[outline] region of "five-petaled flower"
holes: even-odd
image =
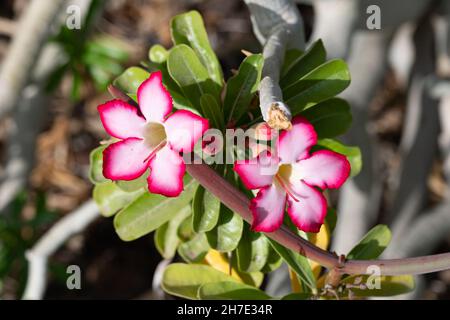
[[[147,179],[149,191],[171,197],[177,197],[183,190],[183,178],[185,171],[185,164],[180,154],[182,152],[187,153],[192,151],[196,143],[208,128],[209,124],[207,120],[186,110],[180,110],[171,114],[173,106],[172,98],[162,83],[162,72],[153,72],[147,80],[142,83],[137,92],[137,97],[140,110],[120,100],[113,100],[97,107],[105,130],[112,136],[121,140],[110,145],[103,151],[103,174],[108,179],[115,180],[134,180],[142,175],[150,168],[150,173]]]
[[[234,169],[240,176],[245,186],[250,189],[260,189],[256,197],[252,199],[250,207],[253,217],[253,231],[272,232],[279,228],[283,222],[285,208],[287,203],[287,212],[291,219],[298,228],[306,232],[319,232],[327,212],[327,202],[320,189],[333,188],[339,188],[348,178],[350,171],[350,165],[345,156],[328,150],[320,150],[311,154],[309,149],[317,143],[317,135],[312,125],[305,118],[297,117],[292,120],[293,125],[291,131],[282,131],[276,142],[276,152],[265,150],[256,157],[249,160],[239,160],[235,162]]]

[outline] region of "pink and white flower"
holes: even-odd
[[[103,153],[103,175],[108,179],[115,180],[133,180],[143,175],[150,167],[150,173],[147,180],[150,192],[172,197],[178,196],[183,190],[183,178],[185,171],[185,164],[180,154],[182,152],[187,153],[192,151],[196,142],[200,139],[209,126],[209,121],[186,110],[180,110],[171,114],[173,106],[172,98],[162,83],[162,72],[153,72],[147,80],[142,83],[137,92],[139,109],[120,100],[113,100],[98,106],[101,120],[106,131],[113,137],[121,140],[108,146]]]
[[[273,232],[283,224],[284,212],[287,204],[287,212],[294,224],[300,229],[306,232],[319,232],[327,212],[327,202],[320,189],[333,188],[339,188],[348,178],[350,171],[350,165],[345,156],[328,150],[320,150],[311,154],[309,149],[317,143],[317,135],[312,125],[305,118],[297,117],[292,120],[292,130],[281,132],[276,142],[276,153],[266,149],[253,159],[236,161],[234,168],[241,178],[245,186],[250,189],[259,189],[257,196],[252,199],[250,207],[253,217],[253,230],[264,232]]]

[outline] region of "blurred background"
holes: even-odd
[[[28,279],[27,252],[59,221],[82,206],[90,208],[92,186],[88,178],[89,154],[106,136],[96,110],[97,105],[111,98],[105,89],[111,81],[128,67],[147,60],[149,47],[157,43],[170,48],[169,20],[176,14],[194,9],[202,13],[210,39],[228,79],[244,57],[241,51],[260,52],[262,48],[253,34],[248,10],[243,0],[75,0],[65,1],[1,0],[0,8],[0,299],[21,299]],[[393,232],[392,244],[385,254],[386,258],[413,256],[450,251],[450,57],[450,0],[379,1],[351,0],[299,0],[298,7],[304,19],[307,41],[323,38],[330,58],[339,57],[347,60],[352,76],[352,85],[341,95],[351,103],[354,117],[353,127],[343,139],[346,143],[359,146],[363,152],[364,170],[333,197],[338,210],[338,223],[333,240],[333,250],[344,254],[376,223],[387,223]],[[47,265],[48,275],[44,299],[144,299],[161,298],[161,292],[152,287],[155,271],[161,259],[150,235],[129,243],[122,242],[116,234],[111,220],[94,215],[80,232],[50,251]],[[416,293],[403,298],[450,299],[450,270],[418,278]],[[68,290],[66,267],[77,264],[82,270],[82,290]],[[66,24],[71,4],[81,8],[82,26],[81,30],[70,30]],[[380,9],[381,30],[367,22],[377,11],[374,4]],[[284,283],[280,280],[278,287],[267,282],[275,292]]]

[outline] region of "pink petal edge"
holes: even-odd
[[[311,147],[317,144],[317,134],[313,126],[304,118],[300,116],[295,116],[292,121],[292,130],[283,130],[280,134],[276,144],[278,156],[280,157],[282,163],[287,164],[291,164],[308,157],[309,153]]]
[[[287,201],[288,205],[287,210],[289,216],[298,229],[307,232],[315,233],[319,232],[321,227],[324,222],[327,212],[327,202],[323,194],[311,186],[303,182],[302,185],[297,185],[296,193],[299,197],[298,202],[288,196]]]
[[[275,184],[261,189],[258,193],[256,197],[251,200],[250,209],[253,217],[252,226],[252,230],[259,232],[264,232],[269,233],[275,231],[282,225],[286,203],[286,195],[284,191]]]
[[[151,152],[141,139],[137,138],[129,138],[109,145],[103,152],[103,174],[105,178],[115,181],[120,180],[130,181],[139,178],[148,168],[148,160],[145,160]]]
[[[135,137],[136,138],[141,138],[143,133],[143,128],[146,122],[138,113],[138,109],[118,99],[112,100],[98,106],[97,109],[99,113],[101,121],[107,133],[113,137],[123,139]]]
[[[183,178],[186,168],[185,164],[179,154],[168,146],[167,146],[156,153],[155,157],[151,159],[149,165],[151,169],[150,174],[147,180],[148,184],[148,188],[150,192],[163,195],[167,197],[176,197],[180,195],[183,190]]]
[[[165,129],[166,129],[167,139],[171,147],[175,150],[181,152],[192,152],[195,145],[203,135],[209,129],[209,122],[208,120],[193,113],[187,110],[179,110],[170,115],[164,123]]]
[[[142,113],[148,122],[163,122],[166,117],[172,112],[173,106],[173,102],[169,92],[164,86],[162,80],[162,71],[156,71],[151,74],[149,78],[140,85],[137,91],[137,96],[140,109]]]

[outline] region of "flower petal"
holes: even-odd
[[[327,150],[321,150],[312,154],[311,157],[300,161],[293,166],[295,172],[299,173],[293,176],[298,176],[308,184],[314,186],[316,186],[322,189],[329,188],[337,188],[341,187],[348,177],[350,173],[350,165],[346,157],[340,154]]]
[[[183,190],[183,178],[185,171],[185,165],[183,160],[177,152],[171,149],[167,146],[156,153],[156,155],[150,161],[151,172],[147,180],[148,182],[148,187],[150,192],[160,194],[169,197],[177,197]]]
[[[103,126],[109,135],[120,139],[124,139],[134,137],[141,138],[143,133],[143,128],[146,122],[145,119],[138,115],[138,109],[120,100],[113,100],[98,106],[98,109]]]
[[[147,147],[142,139],[134,138],[129,138],[110,145],[103,151],[103,174],[107,179],[116,180],[133,180],[141,176],[148,168],[148,157],[151,153],[151,149]]]
[[[320,231],[321,225],[323,224],[327,211],[327,204],[326,200],[321,192],[303,182],[294,185],[295,191],[298,201],[288,196],[287,198],[288,206],[287,210],[290,217],[294,224],[301,230],[308,232],[312,232],[316,233]]]
[[[277,184],[275,183],[267,187],[261,189],[258,193],[256,197],[251,200],[250,209],[253,215],[252,230],[259,232],[272,232],[278,229],[283,223],[284,212],[286,203],[286,192]]]
[[[162,83],[162,74],[160,70],[151,74],[149,78],[142,83],[138,89],[137,96],[141,112],[145,117],[147,121],[159,122],[163,122],[165,118],[172,110],[173,104],[172,99],[169,93]]]
[[[164,123],[169,144],[175,150],[181,152],[190,152],[193,150],[196,143],[202,136],[209,126],[209,121],[187,110],[179,110],[170,116]]]
[[[241,179],[245,186],[249,189],[258,189],[269,186],[273,183],[274,175],[278,172],[279,162],[278,158],[273,156],[269,151],[265,150],[266,151],[261,152],[257,157],[249,160],[237,160],[234,165],[234,169],[239,175]]]
[[[317,135],[312,125],[305,119],[303,117],[297,116],[292,120],[292,129],[282,131],[277,142],[277,151],[282,163],[289,164],[305,158],[309,153],[309,149],[317,143]]]

